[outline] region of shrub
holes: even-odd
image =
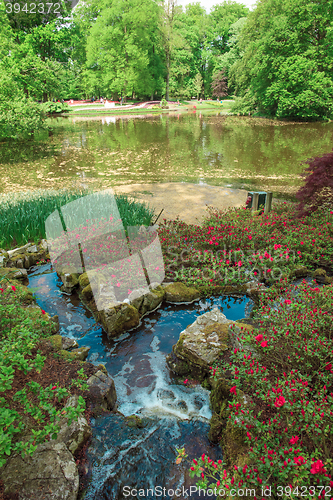
[[[321,208],[333,209],[333,151],[320,157],[316,157],[303,162],[308,165],[308,166],[301,175],[305,178],[305,185],[296,193],[296,197],[299,201],[298,212],[300,216],[307,215]]]
[[[45,113],[49,113],[52,114],[56,113],[69,112],[70,108],[67,103],[56,102],[48,101],[50,102],[45,102],[42,106]]]

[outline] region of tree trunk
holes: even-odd
[[[169,85],[170,67],[170,54],[168,50],[167,49],[166,56],[166,65],[167,69],[166,80],[166,93],[165,98],[168,102],[169,98]]]

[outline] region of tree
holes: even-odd
[[[224,73],[224,70],[222,70],[217,73],[213,78],[212,87],[212,91],[213,91],[212,95],[218,97],[219,99],[228,95],[228,89],[226,81],[227,79]]]
[[[151,62],[154,54],[156,56],[155,47],[153,42],[158,20],[158,7],[153,0],[116,0],[112,2],[106,0],[101,7],[101,11],[91,29],[87,41],[87,66],[90,73],[94,75],[93,80],[98,83],[100,91],[106,94],[115,93],[125,96],[129,96],[133,94],[150,95],[154,90],[155,84],[154,79],[159,76],[154,74],[151,68],[155,65]]]
[[[193,81],[193,87],[197,95],[197,99],[199,99],[200,93],[201,95],[203,85],[203,81],[202,77],[200,73],[197,73]]]
[[[249,16],[240,37],[240,47],[244,52],[242,59],[234,64],[233,71],[237,94],[242,98],[239,108],[245,103],[251,102],[252,110],[256,109],[263,114],[280,117],[291,117],[301,119],[319,119],[332,113],[333,84],[332,77],[332,42],[333,32],[331,26],[333,19],[333,1],[309,0],[296,3],[292,0],[266,0],[258,3],[257,7]]]
[[[301,175],[305,178],[305,185],[296,193],[296,197],[299,201],[298,212],[300,216],[308,215],[320,208],[325,208],[330,211],[333,207],[333,151],[320,157],[316,157],[303,162],[308,165],[308,166]]]

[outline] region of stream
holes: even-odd
[[[195,479],[190,479],[188,472],[191,460],[205,453],[214,460],[222,459],[221,447],[211,444],[207,438],[211,413],[209,405],[209,392],[194,381],[186,385],[169,372],[165,359],[178,339],[180,333],[200,315],[217,306],[230,319],[234,320],[248,317],[253,304],[248,298],[216,297],[201,299],[190,305],[166,305],[142,318],[140,326],[112,340],[108,339],[106,334],[82,303],[76,293],[69,296],[60,291],[61,281],[48,263],[32,270],[29,274],[29,288],[34,291],[39,305],[49,314],[59,316],[60,329],[59,334],[75,339],[80,346],[91,346],[87,360],[96,365],[103,363],[115,382],[118,410],[123,414],[108,414],[91,420],[92,438],[87,454],[88,462],[86,467],[89,483],[82,498],[86,500],[122,500],[126,498],[165,498],[169,500],[189,497],[190,487],[195,485]],[[138,415],[142,420],[142,428],[130,427],[123,416]],[[189,458],[176,466],[177,449],[184,447]],[[175,494],[176,487],[182,490],[181,496]],[[191,499],[200,498],[199,494],[192,494]]]

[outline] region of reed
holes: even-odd
[[[77,190],[73,192],[66,190],[54,191],[56,190],[39,190],[37,191],[29,191],[21,193],[0,196],[0,248],[9,249],[13,247],[23,245],[29,242],[38,243],[41,239],[46,237],[45,232],[45,221],[50,214],[55,210],[68,203],[93,192],[94,191],[81,191]],[[154,210],[147,205],[136,201],[131,200],[125,195],[115,195],[121,219],[125,227],[129,226],[144,225],[148,226],[152,221],[154,214]]]

